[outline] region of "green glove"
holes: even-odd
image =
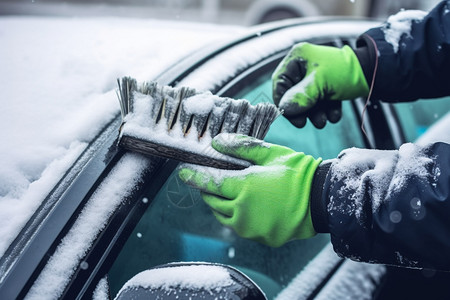
[[[252,162],[254,165],[242,170],[223,170],[192,165],[183,165],[179,171],[180,178],[188,184],[200,190],[204,200],[212,209],[215,216],[221,223],[234,229],[238,235],[274,247],[278,247],[291,240],[309,238],[316,234],[313,228],[310,211],[310,191],[315,171],[321,161],[303,153],[298,153],[289,148],[268,143],[248,136],[232,134],[220,134],[213,139],[212,144],[213,148],[222,153]]]
[[[294,46],[278,66],[272,76],[273,86],[273,100],[284,111],[284,115],[297,127],[304,127],[307,116],[317,128],[323,128],[328,120],[333,123],[337,122],[341,116],[341,102],[328,102],[328,100],[346,100],[369,95],[369,88],[359,61],[353,50],[348,45],[341,48],[326,46],[320,46],[307,43],[300,43]]]

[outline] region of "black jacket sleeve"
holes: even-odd
[[[343,151],[336,160],[322,163],[316,172],[311,193],[311,213],[314,227],[317,232],[330,233],[333,246],[338,255],[360,261],[411,267],[426,268],[450,271],[450,144],[436,143],[425,147],[407,143],[398,150],[386,151],[363,149],[348,149]],[[359,59],[368,83],[374,83],[372,96],[381,100],[394,102],[446,96],[450,95],[450,1],[442,1],[428,14],[402,12],[380,27],[371,29],[359,38],[355,52]]]
[[[326,210],[325,214],[312,214],[315,231],[330,233],[333,247],[339,255],[359,261],[397,265],[450,271],[450,145],[445,143],[436,143],[423,147],[413,144],[405,144],[398,150],[387,151],[363,149],[348,149],[343,151],[336,160],[322,164],[316,174],[315,183],[320,182],[323,186],[313,185],[313,193],[321,189],[321,196],[311,200],[312,211]]]
[[[381,26],[369,30],[358,39],[356,53],[359,59],[369,86],[374,81],[372,97],[376,99],[390,102],[409,101],[421,98],[435,98],[450,95],[450,1],[442,1],[431,11],[426,15],[408,11],[401,12],[395,16],[391,17]]]

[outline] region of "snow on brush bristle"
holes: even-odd
[[[117,93],[121,107],[123,123],[120,129],[120,134],[119,144],[125,148],[146,154],[152,154],[194,163],[226,168],[239,168],[235,165],[224,165],[206,162],[205,153],[199,153],[188,150],[183,143],[188,141],[207,142],[220,133],[239,133],[263,139],[272,123],[281,113],[275,105],[267,103],[251,104],[246,100],[238,100],[214,95],[209,92],[199,92],[194,89],[186,87],[175,88],[161,85],[155,82],[145,82],[139,85],[134,78],[125,77],[118,81],[119,88]],[[167,132],[167,139],[178,141],[168,146],[164,136],[161,140],[160,132]],[[141,134],[144,127],[145,135]]]
[[[250,104],[247,100],[236,100],[228,98],[211,95],[214,99],[214,103],[209,111],[195,112],[190,111],[186,105],[184,100],[196,95],[202,94],[193,89],[185,87],[175,88],[168,86],[162,86],[154,82],[145,82],[138,85],[135,79],[128,77],[123,77],[122,81],[118,80],[119,88],[118,97],[121,105],[122,117],[134,112],[134,101],[136,94],[147,95],[151,108],[149,114],[149,118],[153,121],[155,125],[161,122],[166,123],[168,132],[176,127],[181,128],[183,135],[188,135],[192,132],[196,133],[199,139],[205,136],[213,137],[222,132],[229,133],[239,133],[263,139],[273,121],[280,115],[280,111],[273,105],[268,103],[260,103],[255,106]],[[177,122],[180,126],[175,126]]]

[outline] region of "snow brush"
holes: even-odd
[[[211,147],[211,139],[219,133],[239,133],[251,136],[259,139],[263,139],[272,123],[281,113],[275,105],[268,103],[260,103],[253,105],[246,100],[238,100],[216,96],[209,92],[199,92],[194,89],[186,87],[175,88],[168,86],[162,86],[155,82],[144,82],[138,85],[135,79],[127,77],[118,80],[119,87],[117,94],[121,106],[122,120],[122,125],[120,126],[118,144],[125,149],[148,155],[153,155],[173,159],[184,162],[224,169],[243,169],[249,166],[249,162],[227,156],[218,152]]]

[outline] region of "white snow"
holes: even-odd
[[[36,208],[54,186],[61,178],[67,169],[76,159],[86,147],[86,143],[76,141],[68,145],[67,149],[62,149],[58,154],[54,153],[55,156],[41,172],[39,180],[35,180],[30,182],[23,178],[25,174],[22,170],[10,166],[13,162],[9,161],[1,165],[10,165],[1,171],[10,172],[9,174],[5,174],[5,178],[1,179],[0,184],[7,188],[11,188],[8,194],[0,196],[0,257],[3,253],[9,244],[16,236],[23,225],[34,212]],[[18,186],[24,184],[28,185],[24,189]],[[24,160],[32,159],[24,156]],[[35,162],[39,162],[37,158]]]
[[[387,22],[383,28],[383,31],[385,35],[385,40],[393,46],[394,52],[398,53],[400,40],[405,34],[407,38],[412,38],[410,33],[411,29],[412,22],[420,22],[427,14],[427,12],[419,10],[403,10],[394,15],[390,16],[387,21]]]
[[[429,175],[427,171],[427,166],[432,163],[432,159],[425,156],[422,151],[422,147],[411,143],[406,143],[397,150],[373,150],[352,148],[342,151],[339,155],[339,159],[334,162],[332,166],[333,172],[332,181],[337,182],[344,183],[339,192],[345,194],[351,191],[353,203],[352,207],[343,207],[339,200],[330,199],[328,210],[332,211],[339,210],[343,210],[347,213],[354,213],[358,219],[362,211],[362,200],[366,192],[366,188],[370,186],[372,197],[371,203],[373,212],[376,212],[382,203],[403,184],[408,177],[413,176],[426,179]]]
[[[119,111],[119,105],[115,94],[116,78],[129,75],[142,81],[152,79],[167,67],[195,49],[240,32],[241,28],[197,24],[113,18],[88,18],[0,17],[0,56],[2,60],[0,71],[0,97],[2,104],[0,111],[0,138],[2,142],[0,148],[0,257],[18,232],[63,174],[72,164],[87,144]]]
[[[396,167],[395,176],[390,185],[389,188],[390,191],[394,191],[402,186],[407,178],[407,177],[412,176],[416,176],[425,179],[429,174],[426,168],[429,164],[432,164],[432,159],[423,155],[422,150],[423,148],[411,143],[406,143],[400,147],[398,152],[399,156]]]
[[[190,97],[183,101],[184,110],[185,110],[187,114],[197,114],[201,115],[208,114],[213,108],[216,101],[220,101],[220,97],[213,95],[209,92],[204,92],[206,93],[201,93],[197,95]]]
[[[144,170],[151,167],[149,161],[141,156],[133,153],[127,153],[120,160],[100,186],[91,198],[81,213],[74,225],[58,246],[55,252],[36,280],[25,299],[58,299],[70,279],[73,272],[78,268],[89,271],[90,266],[85,262],[81,261],[94,240],[107,223],[109,217],[122,202],[133,190],[142,178]]]
[[[220,54],[210,60],[205,64],[198,68],[194,76],[188,76],[180,82],[180,85],[188,86],[201,90],[212,90],[217,82],[224,82],[238,70],[257,62],[262,58],[288,48],[294,44],[301,41],[316,37],[321,34],[329,36],[336,35],[341,35],[343,31],[351,34],[358,35],[370,28],[375,26],[375,22],[360,23],[358,27],[351,22],[344,21],[336,24],[331,28],[326,24],[309,24],[307,31],[300,28],[287,28],[283,30],[267,34],[261,39],[255,39],[246,43],[245,45],[238,45],[225,53]]]
[[[180,168],[187,168],[196,171],[205,175],[204,180],[213,180],[216,185],[221,185],[226,178],[244,178],[251,175],[269,176],[273,178],[281,177],[288,169],[288,167],[282,164],[277,164],[278,161],[283,162],[287,161],[291,155],[296,155],[297,153],[293,152],[293,153],[279,157],[275,160],[267,163],[267,165],[250,165],[244,169],[240,170],[228,170],[202,166],[191,164],[184,164],[180,165]],[[257,142],[259,147],[271,148],[271,144],[260,140],[256,140],[252,138],[245,138],[244,140],[236,139],[234,134],[222,133],[215,138],[223,145],[230,145],[231,148],[235,147],[231,144],[238,141],[242,146],[246,143],[255,145]],[[211,146],[211,149],[215,150]],[[207,185],[207,182],[203,183]]]
[[[108,300],[109,298],[109,291],[108,282],[106,276],[99,281],[99,282],[93,294],[92,300]]]
[[[315,75],[316,71],[314,71],[309,74],[302,80],[298,83],[290,88],[286,92],[282,97],[279,104],[281,109],[286,109],[287,107],[291,102],[294,98],[296,94],[304,94],[308,86],[314,83]]]
[[[212,292],[219,292],[225,287],[232,285],[233,281],[229,273],[224,267],[212,265],[187,265],[183,266],[175,266],[158,269],[152,269],[144,271],[136,275],[126,283],[119,292],[118,296],[122,290],[139,287],[148,288],[161,288],[169,292],[172,290],[189,289],[203,289]]]
[[[252,137],[249,137],[244,135],[229,133],[221,133],[214,138],[217,143],[217,144],[229,146],[229,147],[234,148],[244,146],[256,146],[265,148],[269,149],[272,145],[271,143],[266,142],[263,140],[256,139]]]
[[[226,178],[239,178],[243,179],[250,175],[270,176],[272,178],[277,178],[282,176],[287,169],[287,167],[280,165],[266,166],[252,165],[242,170],[227,170],[190,164],[183,164],[179,167],[183,168],[185,167],[205,175],[203,178],[208,181],[213,180],[216,185],[220,186]],[[205,185],[209,182],[204,182]]]
[[[168,123],[165,118],[161,119],[159,123],[155,124],[155,121],[148,117],[152,112],[151,96],[135,93],[134,104],[134,112],[129,114],[125,118],[125,122],[121,130],[121,136],[125,135],[154,142],[174,148],[195,153],[200,153],[204,156],[215,158],[236,163],[245,166],[250,166],[248,162],[230,157],[222,154],[211,147],[211,142],[212,138],[209,134],[205,134],[200,138],[196,129],[193,125],[188,134],[184,135],[183,131],[179,122],[169,131]],[[220,98],[207,92],[185,99],[183,105],[187,113],[206,114],[211,111],[215,101]]]

